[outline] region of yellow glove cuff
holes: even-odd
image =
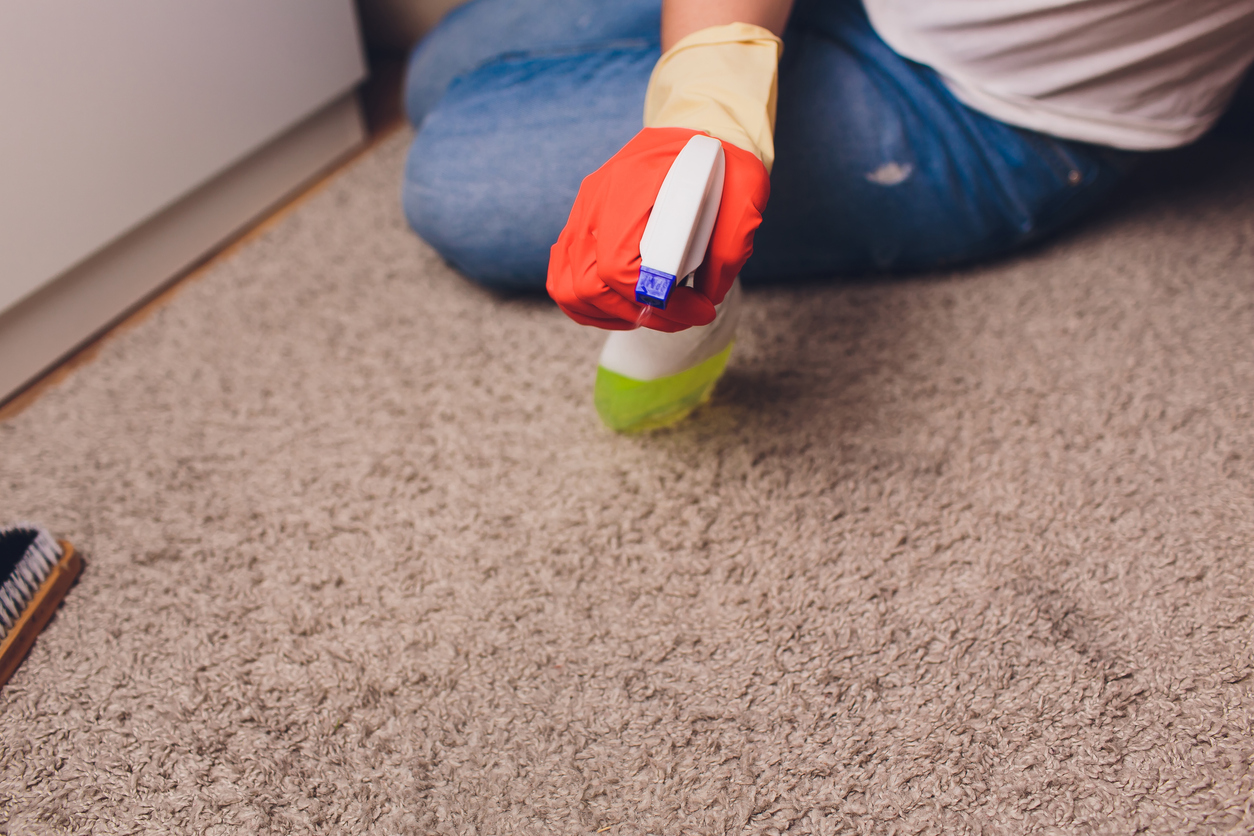
[[[756,155],[770,172],[774,158],[773,134],[776,106],[778,62],[782,49],[782,41],[767,29],[744,23],[733,23],[699,30],[680,40],[659,59],[652,73],[646,95],[644,115],[644,127],[680,127],[703,131]]]

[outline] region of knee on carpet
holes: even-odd
[[[410,149],[405,171],[404,206],[410,225],[452,264],[482,285],[501,290],[542,290],[546,277],[549,251],[564,226],[583,178],[603,163],[638,131],[644,91],[658,52],[656,44],[642,43],[502,57],[458,78],[433,109],[426,114]]]
[[[508,177],[492,177],[490,172],[476,178],[461,162],[468,158],[465,149],[441,148],[442,143],[425,142],[421,132],[412,145],[406,168],[402,197],[404,211],[410,227],[456,269],[478,284],[496,291],[543,291],[546,277],[549,249],[561,228],[550,230],[545,218],[537,216],[518,191],[510,188]]]

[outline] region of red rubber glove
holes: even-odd
[[[645,128],[599,169],[584,179],[565,227],[551,250],[546,287],[552,299],[576,322],[611,330],[629,330],[640,324],[661,331],[677,331],[714,320],[716,304],[720,303],[752,251],[753,238],[769,196],[769,174],[760,160],[751,153],[724,141],[725,175],[722,200],[706,256],[695,277],[694,287],[676,287],[664,311],[634,301],[641,260],[639,244],[661,184],[673,161],[690,137],[700,132],[684,128]]]

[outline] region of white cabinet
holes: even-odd
[[[353,0],[19,0],[0,4],[0,399],[205,253],[275,201],[360,143],[364,135],[352,90],[365,74]],[[45,324],[73,337],[69,345],[32,347],[28,332],[50,313],[56,317]],[[93,261],[103,258],[104,274],[126,272],[118,293],[109,294],[107,275],[92,284]],[[72,296],[91,301],[92,315],[77,314]],[[39,304],[41,295],[62,297],[52,311]]]

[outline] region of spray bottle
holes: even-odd
[[[676,423],[709,398],[728,361],[740,312],[741,291],[738,277],[717,309],[713,322],[671,334],[642,327],[610,333],[599,360],[593,400],[606,426],[621,432],[643,431]],[[639,303],[664,310],[676,285],[690,284],[705,255],[721,201],[725,166],[724,152],[720,141],[705,135],[693,135],[675,159],[664,179],[640,243],[641,267],[635,295]]]

